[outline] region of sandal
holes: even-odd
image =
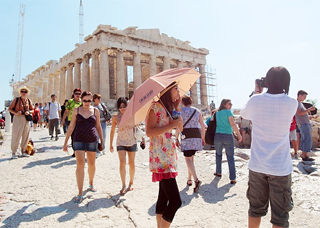
[[[222,174],[216,173],[213,174],[218,177],[222,177]]]
[[[79,196],[79,195],[75,198],[74,203],[79,204],[83,201],[83,195]]]
[[[187,183],[188,186],[192,186],[192,180],[188,180]]]
[[[95,192],[97,192],[97,188],[96,190],[93,186],[89,185],[88,191]]]
[[[126,190],[126,192],[134,190],[133,184],[129,184],[129,186]]]
[[[232,180],[231,179],[230,184],[236,184],[236,180]]]
[[[195,181],[195,184],[194,193],[197,193],[199,190],[199,188],[202,182],[198,179]]]
[[[120,195],[123,196],[126,194],[127,189],[124,187],[120,190]]]

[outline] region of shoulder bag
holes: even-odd
[[[103,109],[104,110],[103,115],[106,121],[108,121],[113,117],[111,115],[107,110],[104,104],[101,103],[101,105]]]
[[[205,141],[207,144],[214,145],[214,140],[216,129],[216,115],[215,113],[210,121],[209,120],[209,125],[206,132],[205,137]]]
[[[182,133],[185,137],[186,138],[201,138],[201,134],[199,130],[199,128],[185,128],[185,127],[189,122],[192,118],[196,112],[198,110],[194,110],[194,111],[187,121],[185,123],[183,126],[183,130]]]

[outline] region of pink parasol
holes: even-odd
[[[162,91],[173,82],[179,82],[178,87],[180,91],[180,96],[182,96],[188,92],[192,86],[201,75],[193,68],[174,68],[162,72],[149,78],[136,89],[133,96],[130,100],[128,105],[119,125],[122,126],[126,122],[130,120],[136,125],[143,121],[146,117],[152,102],[158,100]]]

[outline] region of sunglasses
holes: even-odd
[[[124,105],[122,107],[122,105],[118,108],[122,109],[127,107],[128,106]]]
[[[20,93],[27,93],[29,92],[25,90],[21,90]]]
[[[91,98],[90,100],[82,100],[82,102],[87,103],[88,103],[92,102]]]

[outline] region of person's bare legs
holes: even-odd
[[[248,219],[248,228],[259,228],[261,221],[261,217],[253,217],[249,216]]]
[[[122,189],[120,190],[120,194],[124,194],[126,189],[125,178],[126,180],[126,151],[124,150],[120,150],[122,151],[118,151],[118,153],[120,165],[119,172],[120,170],[120,175],[122,183]]]
[[[128,152],[128,156],[129,170],[130,180],[129,185],[127,190],[129,191],[133,190],[133,183],[135,172],[135,158],[136,152]]]
[[[193,177],[195,181],[198,180],[194,164],[194,160],[193,158],[194,156],[190,157],[185,157],[186,162],[188,169],[188,177],[189,175],[189,171],[190,173]],[[190,179],[187,180],[190,180],[191,178],[191,177],[190,175]]]
[[[294,153],[297,154],[298,148],[297,140],[291,140],[292,145],[294,150]]]
[[[77,168],[76,169],[76,176],[77,182],[79,193],[79,194],[77,195],[82,196],[83,192],[83,187],[84,175],[85,157],[85,152],[83,151],[77,151],[79,150],[75,151],[76,157]]]
[[[166,228],[170,227],[171,223],[168,222],[162,218],[162,214],[156,214],[157,226],[157,228]]]
[[[95,166],[96,156],[96,152],[95,152],[89,151],[91,152],[87,152],[87,158],[88,168],[89,184],[90,185],[93,187],[93,181],[95,173],[96,168]]]

